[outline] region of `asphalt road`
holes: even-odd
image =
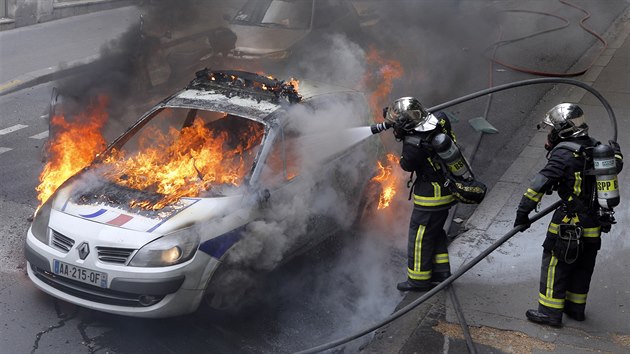
[[[365,324],[387,316],[402,298],[393,286],[404,277],[405,234],[383,237],[371,234],[341,242],[332,242],[289,264],[270,276],[259,300],[239,313],[223,314],[204,309],[195,314],[162,321],[140,320],[108,315],[80,308],[52,298],[35,289],[25,274],[22,247],[30,218],[37,204],[34,191],[42,164],[42,147],[47,137],[47,109],[53,84],[45,84],[0,97],[0,299],[0,351],[10,353],[87,353],[288,352],[299,350],[354,332]],[[416,22],[406,22],[424,41],[407,42],[406,37],[375,29],[373,40],[406,65],[407,77],[396,84],[392,96],[417,95],[428,107],[490,86],[535,77],[529,74],[510,71],[496,65],[491,66],[480,50],[500,37],[486,37],[499,24],[504,29],[500,38],[514,38],[526,35],[533,30],[557,25],[557,19],[535,14],[501,13],[496,10],[527,9],[564,14],[574,25],[585,15],[558,2],[546,1],[488,1],[467,3],[452,1],[438,8]],[[474,163],[478,176],[491,186],[512,161],[535,131],[532,122],[524,120],[549,87],[531,87],[494,95],[489,106],[486,98],[449,109],[460,120],[453,126],[466,153],[475,152]],[[558,31],[503,47],[495,53],[504,59],[550,70],[565,70],[596,43],[578,28],[571,27],[564,32]],[[601,34],[628,4],[627,0],[611,0],[604,2],[583,0],[573,2],[591,10],[592,15],[587,24]],[[467,124],[467,119],[483,116],[499,130],[499,134],[483,136],[477,150],[478,133]],[[404,209],[393,220],[392,229],[406,228],[408,210]],[[458,216],[465,218],[472,209],[458,207]],[[476,19],[480,15],[490,13],[500,17]],[[456,223],[450,234],[457,235]],[[57,65],[56,59],[51,57],[51,66]],[[459,6],[464,10],[452,16]],[[413,21],[412,13],[404,19]]]

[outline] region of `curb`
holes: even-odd
[[[2,96],[18,91],[55,80],[80,73],[85,67],[98,59],[101,55],[95,55],[63,64],[65,67],[58,66],[56,67],[50,67],[21,75],[16,78],[4,83],[0,83],[0,96]]]

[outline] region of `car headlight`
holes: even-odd
[[[49,242],[49,223],[50,215],[52,207],[52,198],[48,198],[50,199],[40,207],[36,212],[31,227],[31,232],[33,233],[34,237],[43,243],[48,244]]]
[[[163,236],[143,246],[135,255],[129,263],[130,266],[143,267],[156,267],[169,266],[185,262],[193,257],[199,245],[199,236],[193,228],[189,227]]]
[[[263,55],[264,58],[268,59],[277,60],[284,59],[288,57],[291,51],[285,50],[282,51],[278,51]]]

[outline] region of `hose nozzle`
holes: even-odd
[[[372,134],[376,134],[384,131],[388,129],[393,127],[393,124],[389,122],[385,121],[385,122],[375,124],[370,126]]]

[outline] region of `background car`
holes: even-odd
[[[240,305],[261,275],[316,245],[338,231],[352,229],[365,204],[368,188],[382,150],[378,139],[370,138],[371,115],[364,95],[354,90],[315,82],[291,83],[241,71],[214,71],[202,70],[186,88],[157,104],[112,143],[88,166],[67,180],[37,211],[28,233],[25,247],[28,275],[36,286],[53,296],[84,307],[116,314],[143,317],[165,317],[195,312],[204,298],[213,308],[229,308]]]
[[[236,41],[234,47],[229,56],[237,60],[244,65],[250,64],[264,69],[277,68],[279,63],[285,64],[291,59],[297,60],[315,45],[321,44],[325,37],[334,33],[344,34],[357,43],[361,44],[363,35],[362,26],[374,26],[374,18],[365,9],[361,17],[352,1],[341,0],[297,0],[293,1],[277,0],[248,0],[229,20],[228,28],[236,35]]]

